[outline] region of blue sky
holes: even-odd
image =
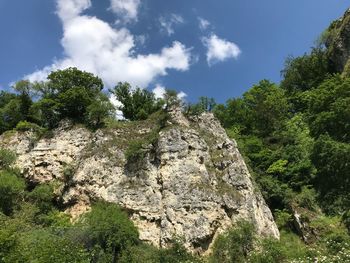
[[[328,26],[331,21],[341,16],[349,6],[348,1],[334,0],[295,0],[291,1],[269,0],[94,0],[0,0],[0,89],[6,89],[11,82],[24,78],[35,80],[43,80],[48,72],[60,68],[75,66],[99,75],[103,79],[106,86],[113,86],[119,81],[128,81],[136,85],[161,92],[163,87],[171,88],[186,93],[188,101],[194,101],[200,96],[214,97],[218,102],[225,102],[228,98],[239,96],[260,80],[265,78],[278,83],[285,58],[289,55],[300,55],[310,50],[319,34]]]

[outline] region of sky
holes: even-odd
[[[114,87],[120,81],[126,81],[136,86],[154,91],[160,97],[165,88],[176,89],[186,101],[194,102],[200,96],[214,97],[220,104],[230,98],[240,96],[253,85],[264,79],[279,83],[285,59],[289,56],[299,56],[310,50],[318,36],[327,28],[331,21],[340,17],[350,5],[350,1],[334,0],[263,0],[73,0],[0,0],[0,90],[8,89],[16,81],[23,79],[34,81],[44,81],[51,71],[73,66],[95,74],[102,78],[106,88]]]

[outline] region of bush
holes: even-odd
[[[51,185],[43,184],[45,185],[40,185],[34,188],[34,190],[28,194],[28,198],[34,203],[37,205],[41,212],[42,213],[48,213],[53,207],[53,206],[52,202],[54,197],[53,188]]]
[[[22,121],[18,122],[15,129],[18,131],[38,131],[42,130],[42,128],[36,124],[28,122],[29,121]]]
[[[2,212],[6,215],[10,215],[17,206],[18,206],[18,202],[22,199],[24,193],[25,187],[25,183],[23,179],[18,178],[13,174],[9,172],[0,172],[0,208]]]
[[[318,208],[316,200],[317,194],[316,196],[316,191],[312,188],[310,188],[306,186],[304,186],[303,188],[302,186],[302,191],[296,196],[296,200],[299,205],[300,206],[308,209],[312,211],[317,211]]]
[[[250,223],[243,221],[237,222],[237,227],[231,229],[226,233],[218,237],[214,244],[213,248],[213,252],[210,258],[211,263],[242,263],[246,262],[249,253],[253,248],[254,234],[254,227]]]
[[[4,263],[16,262],[61,263],[73,262],[78,263],[86,263],[91,262],[88,256],[88,254],[81,245],[81,244],[74,242],[63,235],[54,233],[48,229],[44,229],[34,230],[18,234],[16,245],[3,259]]]
[[[81,223],[84,228],[86,228],[83,239],[88,249],[95,249],[95,253],[103,255],[111,260],[108,262],[116,262],[116,259],[120,257],[123,251],[129,247],[136,245],[139,241],[138,236],[138,232],[132,221],[130,221],[126,213],[121,210],[116,204],[102,202],[98,202],[92,206],[92,211],[83,216]]]
[[[16,158],[16,157],[15,153],[6,149],[0,148],[0,170],[3,169],[9,169],[10,166],[15,162]]]

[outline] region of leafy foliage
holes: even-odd
[[[119,83],[111,92],[115,95],[116,99],[123,105],[118,108],[122,111],[124,118],[132,121],[135,120],[142,120],[147,119],[148,116],[157,111],[162,107],[162,101],[156,100],[154,94],[144,89],[137,88],[133,90],[130,84],[126,83]]]

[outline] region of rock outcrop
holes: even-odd
[[[342,72],[349,76],[350,72],[350,12],[349,8],[345,13],[343,17],[338,20],[334,20],[326,32],[326,43],[328,55],[333,65],[334,69],[338,72]]]
[[[248,170],[234,140],[229,139],[224,130],[212,114],[207,113],[188,121],[181,113],[175,112],[165,128],[154,131],[152,122],[122,123],[116,127],[92,132],[84,128],[66,124],[53,131],[50,137],[37,139],[32,132],[5,134],[0,137],[0,146],[13,150],[18,155],[17,164],[26,178],[34,184],[56,181],[58,186],[57,191],[69,214],[75,217],[88,210],[92,200],[101,199],[118,204],[126,210],[139,229],[141,239],[161,247],[165,246],[176,236],[182,236],[188,249],[202,253],[208,251],[216,237],[240,219],[251,221],[259,234],[279,238],[279,233],[270,211],[259,192],[254,185]],[[135,139],[145,141],[137,152],[130,153],[130,142]],[[156,140],[148,141],[150,134],[156,135]]]

